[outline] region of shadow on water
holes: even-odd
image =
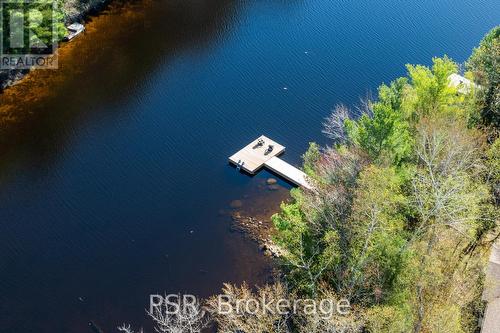
[[[70,43],[62,45],[59,50],[59,70],[35,70],[23,80],[0,95],[0,154],[2,163],[9,162],[20,156],[49,161],[57,152],[51,150],[65,142],[76,126],[89,117],[107,117],[109,112],[122,112],[119,105],[127,103],[127,99],[149,82],[147,78],[153,76],[158,67],[167,65],[172,58],[183,52],[203,52],[222,36],[231,24],[232,18],[237,8],[233,1],[204,0],[200,1],[164,1],[144,0],[140,1],[117,1],[97,16],[89,18],[86,27],[86,33]],[[96,105],[106,105],[109,107],[96,109]]]
[[[230,203],[239,201],[241,213],[268,218],[288,196],[290,185],[279,179],[278,186],[267,186],[265,178],[275,176],[263,169],[254,178],[241,175],[226,165],[227,157],[259,134],[269,135],[288,146],[285,160],[297,165],[309,141],[320,140],[321,122],[335,103],[355,104],[365,92],[404,73],[404,63],[429,63],[432,56],[447,53],[463,62],[486,30],[497,23],[498,1],[484,0],[477,2],[449,0],[437,2],[405,1],[330,1],[135,0],[115,3],[100,15],[89,20],[86,34],[60,48],[59,71],[34,71],[25,80],[0,96],[1,138],[0,157],[0,331],[31,333],[57,332],[92,333],[91,321],[106,333],[114,331],[123,320],[139,326],[149,324],[144,313],[151,292],[187,292],[206,297],[220,290],[222,281],[261,283],[269,276],[270,264],[254,244],[231,232],[230,224],[235,212]]]
[[[282,183],[287,185],[289,188],[296,187],[297,185],[285,178],[279,174],[265,167],[263,167],[256,172],[255,174],[251,174],[243,170],[237,168],[237,166],[232,163],[228,162],[227,166],[236,171],[242,176],[252,178],[256,178],[257,174],[264,170],[268,174],[274,178],[279,179]]]
[[[0,182],[17,171],[18,165],[35,170],[34,176],[28,173],[27,177],[36,177],[57,160],[65,146],[70,144],[73,133],[87,121],[98,118],[118,119],[129,116],[119,107],[128,103],[130,98],[135,98],[160,66],[165,66],[180,53],[191,52],[199,53],[211,47],[227,32],[238,9],[233,1],[208,0],[192,1],[145,1],[115,2],[99,15],[88,20],[86,33],[59,49],[59,71],[33,71],[21,82],[0,96],[1,135],[0,140]],[[134,235],[124,221],[90,226],[69,220],[62,225],[50,220],[26,222],[14,221],[17,215],[6,210],[1,214],[10,221],[2,221],[7,240],[0,247],[6,255],[0,255],[0,331],[19,332],[91,332],[98,327],[105,332],[116,332],[115,324],[123,319],[140,325],[144,319],[144,306],[148,294],[157,291],[155,286],[162,288],[189,285],[197,286],[196,292],[206,294],[214,290],[207,285],[220,285],[220,274],[199,269],[205,261],[198,262],[193,270],[207,275],[205,286],[198,282],[205,277],[172,273],[179,267],[179,259],[168,255],[155,232],[171,231],[164,225],[154,225],[142,235]],[[250,275],[247,270],[260,265],[256,250],[252,253],[242,251],[242,260],[249,266],[242,268],[242,275]],[[141,245],[151,251],[158,247],[157,259],[152,260],[158,265],[145,272],[144,255],[140,250]],[[81,235],[79,240],[69,240],[87,228],[95,228],[92,237],[100,238],[92,244],[84,244],[91,239],[89,235]],[[240,251],[237,237],[227,242],[236,254]],[[183,239],[185,250],[190,251],[191,242],[184,239],[191,237],[182,235],[175,240]],[[2,188],[1,195],[9,195],[9,187]],[[122,237],[135,244],[120,244]],[[15,234],[22,239],[9,239]],[[47,210],[59,208],[47,206]],[[155,236],[155,244],[150,241]]]

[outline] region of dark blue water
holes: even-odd
[[[499,22],[500,2],[492,0],[478,1],[453,0],[433,1],[336,1],[330,0],[292,1],[167,1],[135,4],[131,9],[115,9],[92,21],[100,28],[81,37],[73,58],[57,72],[65,79],[43,82],[50,94],[32,103],[29,88],[15,107],[33,114],[2,142],[0,190],[0,332],[91,332],[88,323],[92,319],[108,333],[123,321],[143,325],[147,322],[144,313],[149,293],[182,291],[207,296],[218,291],[223,281],[262,283],[269,274],[269,262],[261,256],[255,244],[229,230],[229,202],[242,198],[245,208],[264,196],[264,215],[276,210],[289,185],[281,182],[282,191],[270,192],[262,185],[269,173],[263,172],[253,178],[239,174],[227,164],[227,157],[262,133],[287,146],[284,159],[298,166],[309,141],[327,142],[321,135],[321,122],[335,104],[342,102],[351,105],[383,83],[405,74],[405,63],[430,64],[432,57],[446,54],[463,63],[484,34]]]

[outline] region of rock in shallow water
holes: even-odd
[[[241,208],[243,206],[243,202],[240,200],[233,200],[232,202],[231,200],[230,207],[233,208]]]
[[[271,242],[269,242],[261,245],[260,249],[266,256],[275,257],[277,258],[282,256],[282,250],[276,245]]]
[[[268,178],[270,179],[267,179],[266,183],[269,185],[273,185],[277,183],[277,180],[273,178]]]
[[[279,186],[277,185],[269,185],[268,188],[268,190],[273,191],[279,190]]]

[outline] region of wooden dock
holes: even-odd
[[[229,158],[230,162],[238,166],[243,170],[251,174],[255,174],[269,159],[279,155],[285,151],[285,147],[264,136],[261,136],[233,155]],[[270,152],[266,152],[270,144],[274,149]],[[259,139],[265,142],[261,145],[258,145]]]
[[[264,166],[292,183],[305,188],[309,189],[313,188],[307,181],[305,173],[277,157],[285,151],[285,147],[263,135],[258,138],[230,157],[229,156],[229,161],[234,164],[239,168],[253,175]]]
[[[286,179],[291,182],[297,185],[310,189],[312,188],[310,184],[307,181],[305,173],[277,157],[274,157],[265,162],[265,166],[272,171]]]

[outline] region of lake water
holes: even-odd
[[[219,291],[223,281],[265,283],[271,268],[254,243],[230,231],[230,201],[243,199],[244,209],[267,216],[275,211],[291,186],[280,181],[280,191],[269,192],[264,183],[269,174],[264,171],[252,178],[241,174],[227,164],[227,157],[262,133],[288,147],[283,159],[298,166],[309,141],[327,142],[321,135],[321,121],[337,103],[353,104],[383,83],[405,74],[405,63],[429,64],[433,56],[447,55],[462,63],[487,30],[499,23],[500,2],[492,0],[335,1],[331,0],[245,1],[211,0],[159,2],[146,0],[113,5],[108,11],[90,20],[86,34],[61,48],[60,71],[38,71],[0,97],[0,110],[18,119],[2,137],[0,171],[0,332],[92,332],[87,323],[92,320],[106,332],[114,332],[123,321],[148,327],[144,311],[152,292],[187,292],[206,297]]]

